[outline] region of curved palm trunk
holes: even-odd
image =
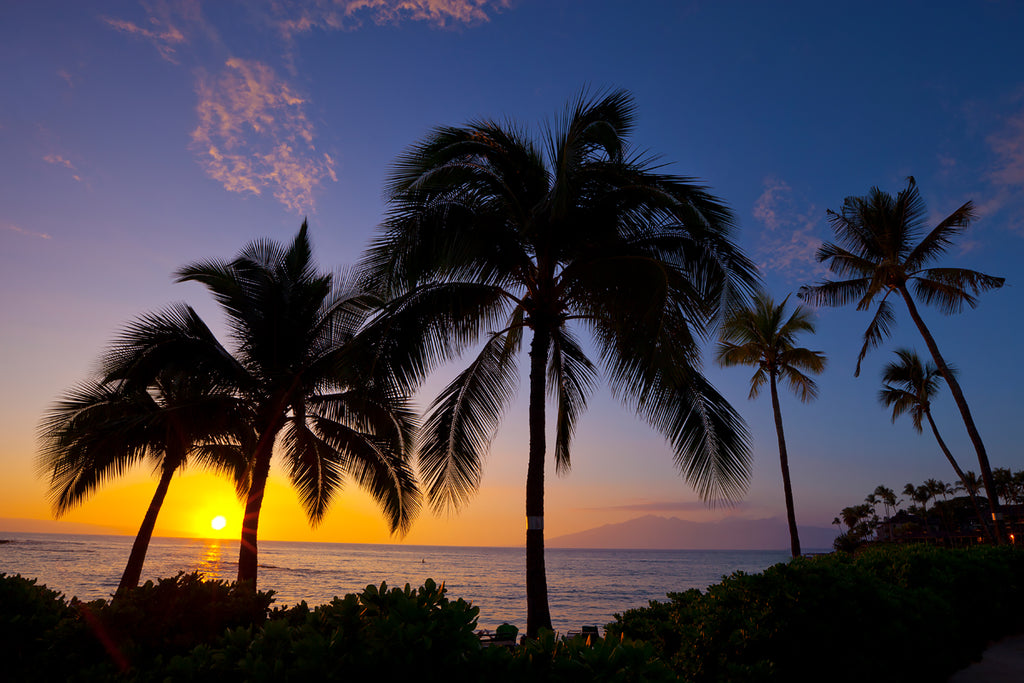
[[[910,314],[926,343],[938,368],[942,374],[953,396],[978,457],[979,465],[987,493],[992,517],[995,542],[1000,545],[1004,541],[998,497],[994,494],[995,488],[990,465],[985,448],[959,384],[954,375],[950,371],[939,350],[935,341],[920,315],[913,300],[905,286],[900,286],[900,292],[908,308]]]
[[[934,435],[941,449],[957,475],[961,482],[966,481],[966,477],[940,435],[936,425],[929,410],[925,409],[925,413]],[[985,531],[990,540],[995,540],[993,533],[985,518],[980,508],[974,491],[968,489],[968,492],[972,505],[982,527]]]
[[[132,547],[129,559],[118,586],[117,593],[138,587],[146,555],[158,515],[163,503],[174,472],[174,467],[164,466],[158,485]]]
[[[544,549],[544,474],[546,443],[545,422],[546,370],[551,334],[543,324],[535,324],[530,353],[531,368],[530,376],[529,423],[529,458],[526,488],[526,513],[527,517],[526,558],[527,634],[531,639],[537,636],[540,629],[552,629],[548,601]]]
[[[250,582],[254,591],[256,590],[258,567],[258,558],[257,535],[259,518],[269,472],[271,448],[261,447],[257,452],[243,519],[239,553],[237,582]]]
[[[795,510],[788,461],[788,455],[784,435],[782,419],[776,383],[776,377],[774,371],[770,373],[770,387],[775,421],[777,432],[786,506],[788,524],[791,541],[791,552],[793,557],[801,556],[801,550],[795,516]]]

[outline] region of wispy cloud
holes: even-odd
[[[1014,214],[1010,222],[1018,232],[1024,232],[1024,108],[1007,118],[1003,126],[986,139],[995,159],[993,169],[988,176],[995,193],[977,207],[980,216],[992,215],[1011,206]]]
[[[13,232],[26,236],[41,239],[48,240],[52,239],[51,235],[44,233],[37,232],[25,229],[9,223],[6,227],[7,230]]]
[[[74,87],[74,83],[73,78],[69,71],[65,69],[59,69],[56,73],[56,75],[66,82],[69,87]]]
[[[225,71],[215,77],[201,76],[197,88],[199,100],[197,107],[199,124],[192,134],[192,146],[206,172],[231,192],[259,194],[270,188],[274,197],[289,209],[298,212],[313,210],[313,190],[327,179],[335,181],[334,161],[329,155],[317,152],[314,143],[314,129],[304,112],[304,101],[268,66],[259,62],[232,58],[227,61]]]
[[[78,173],[74,164],[69,160],[58,154],[49,154],[43,157],[43,161],[50,164],[60,166],[68,169],[74,172],[72,176],[77,182],[82,182],[82,179]]]
[[[755,203],[753,209],[753,216],[764,226],[757,251],[761,269],[779,272],[795,280],[821,275],[825,269],[815,261],[815,253],[823,242],[816,234],[822,220],[820,213],[814,205],[795,198],[792,188],[782,180],[770,177],[764,180],[764,190]]]
[[[162,57],[169,62],[178,64],[176,53],[177,47],[186,42],[185,34],[174,24],[151,14],[148,19],[149,26],[142,26],[127,20],[110,17],[100,17],[103,21],[116,30],[147,40],[152,43]]]
[[[274,3],[277,25],[282,34],[289,38],[316,28],[328,30],[347,30],[357,28],[367,21],[377,24],[391,24],[406,21],[424,21],[440,27],[455,25],[470,25],[489,21],[491,14],[509,6],[509,0],[315,0],[298,8],[289,3]]]

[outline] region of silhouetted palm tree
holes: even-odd
[[[919,313],[910,289],[924,304],[935,304],[943,314],[959,313],[965,306],[976,307],[976,294],[1003,286],[1005,279],[962,268],[925,267],[945,254],[955,238],[968,226],[974,215],[972,202],[966,203],[943,220],[915,244],[924,229],[927,213],[914,179],[910,177],[907,188],[894,197],[874,187],[865,197],[847,197],[840,213],[829,211],[830,221],[839,244],[827,243],[818,250],[817,259],[828,264],[831,271],[846,280],[826,280],[817,285],[802,287],[798,296],[815,305],[839,306],[855,301],[858,310],[868,310],[878,298],[877,312],[866,330],[855,374],[859,374],[861,362],[870,348],[878,346],[890,333],[896,319],[888,296],[893,295],[902,299],[925,342],[937,367],[947,383],[960,412],[977,455],[982,476],[989,491],[994,490],[991,467],[985,448],[959,384],[943,358],[934,339]],[[997,496],[988,495],[993,519],[1000,519]],[[995,523],[996,540],[1003,540],[1000,525]]]
[[[716,356],[722,366],[748,365],[757,368],[750,382],[749,399],[755,399],[765,384],[769,385],[777,434],[792,555],[797,558],[801,553],[793,499],[787,452],[777,387],[779,380],[785,381],[802,402],[808,402],[817,396],[816,383],[804,372],[817,373],[823,372],[826,361],[823,353],[795,346],[796,338],[801,332],[814,333],[814,325],[808,311],[799,305],[788,317],[785,310],[788,297],[778,304],[768,295],[763,293],[756,296],[750,306],[734,310],[723,324]]]
[[[909,414],[914,428],[920,434],[923,430],[923,420],[927,420],[940,448],[961,481],[965,481],[967,477],[941,437],[930,411],[931,400],[937,395],[943,379],[936,366],[930,362],[924,363],[915,351],[908,349],[900,349],[895,352],[899,360],[888,363],[882,371],[883,388],[879,392],[878,399],[885,406],[892,409],[892,422],[902,415]],[[978,504],[974,491],[967,490],[982,527],[991,537],[991,530]],[[955,375],[956,369],[951,367],[950,372]],[[946,491],[938,492],[944,495]]]
[[[173,476],[191,463],[229,473],[237,479],[244,470],[243,445],[249,436],[248,417],[244,406],[233,396],[211,382],[209,376],[162,373],[148,386],[128,387],[111,376],[75,387],[48,411],[41,423],[42,448],[36,464],[49,479],[49,493],[55,515],[60,516],[79,504],[108,479],[119,476],[141,461],[150,461],[160,480],[135,540],[117,591],[137,587],[157,518]]]
[[[212,334],[197,335],[174,319],[156,318],[133,330],[121,346],[122,374],[141,384],[166,367],[214,375],[244,401],[251,412],[256,440],[249,456],[243,487],[246,501],[239,557],[238,580],[256,583],[258,523],[273,454],[277,447],[312,525],[320,522],[333,496],[350,477],[377,501],[392,530],[407,531],[419,506],[419,491],[407,460],[416,423],[403,386],[386,362],[372,347],[378,333],[367,326],[377,301],[315,268],[305,221],[292,243],[286,247],[271,241],[254,241],[230,262],[210,261],[190,265],[178,271],[178,281],[196,281],[206,286],[224,310],[235,349],[230,353]]]
[[[724,205],[691,180],[659,173],[650,160],[629,153],[626,138],[633,128],[634,106],[628,93],[617,91],[592,99],[582,95],[548,131],[540,147],[515,125],[483,121],[435,130],[399,158],[389,181],[390,212],[363,265],[370,279],[395,298],[393,323],[419,341],[410,367],[421,373],[438,360],[451,358],[482,337],[485,341],[475,360],[433,402],[422,433],[419,461],[435,510],[452,511],[466,502],[479,485],[483,456],[513,394],[518,377],[516,358],[530,329],[529,454],[526,490],[528,636],[550,627],[543,545],[545,442],[545,399],[550,395],[556,404],[554,463],[561,474],[569,469],[572,431],[596,383],[597,371],[572,330],[578,326],[591,332],[614,392],[671,441],[677,465],[705,499],[735,499],[749,478],[749,448],[743,420],[700,373],[698,342],[712,319],[745,296],[756,283],[755,268],[732,241],[733,217]]]

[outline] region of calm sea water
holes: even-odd
[[[520,548],[446,547],[260,541],[259,588],[275,592],[275,605],[286,606],[305,600],[312,606],[384,581],[390,586],[421,586],[427,577],[446,584],[449,598],[463,598],[480,607],[479,628],[492,628],[506,620],[526,628],[525,551]],[[788,551],[614,550],[549,549],[545,552],[553,628],[564,633],[588,624],[603,625],[613,620],[613,614],[657,600],[664,600],[668,592],[694,588],[703,589],[734,571],[756,572],[788,559]],[[35,578],[50,588],[84,600],[110,597],[115,590],[134,538],[123,536],[0,533],[0,565],[0,572]],[[147,557],[142,581],[198,570],[209,579],[233,580],[236,573],[238,542],[195,539],[153,538]]]

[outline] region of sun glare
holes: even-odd
[[[226,527],[227,523],[226,519],[223,515],[218,515],[213,518],[210,523],[211,528],[218,531],[222,530]]]

